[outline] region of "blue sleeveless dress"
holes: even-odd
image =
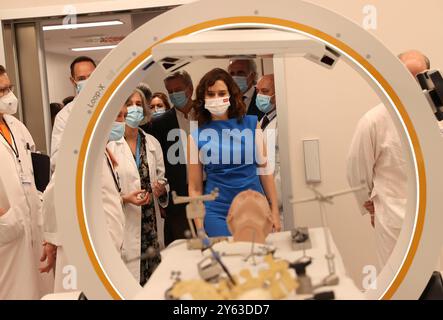
[[[200,127],[191,134],[198,147],[200,160],[203,166],[207,178],[204,190],[205,195],[209,193],[215,188],[219,188],[219,197],[214,201],[205,201],[205,207],[206,213],[204,223],[205,230],[209,237],[231,235],[227,227],[226,218],[232,201],[236,195],[245,190],[253,190],[264,194],[257,170],[255,139],[255,132],[258,120],[256,116],[246,115],[240,122],[236,119],[213,121]]]

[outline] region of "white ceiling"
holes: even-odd
[[[71,23],[97,22],[101,21],[118,20],[124,23],[122,25],[88,28],[84,28],[64,30],[59,30],[43,31],[45,44],[45,51],[72,57],[81,55],[85,55],[89,56],[98,62],[111,50],[86,51],[82,52],[75,52],[71,50],[72,48],[110,45],[117,44],[133,30],[131,14],[119,14],[117,15],[104,15],[92,17],[91,16],[83,17],[78,17],[76,21],[72,21]],[[63,24],[63,19],[52,19],[41,24],[42,26],[49,25]]]
[[[99,63],[110,50],[103,50],[76,52],[71,50],[72,48],[110,45],[117,44],[130,33],[141,25],[158,15],[168,10],[173,7],[161,7],[144,11],[116,14],[103,14],[97,15],[79,16],[74,20],[67,21],[67,18],[60,18],[46,19],[42,22],[42,26],[63,24],[64,23],[75,23],[96,22],[114,20],[118,20],[124,23],[122,25],[88,28],[61,30],[43,31],[44,39],[45,51],[72,57],[83,55],[89,56]]]

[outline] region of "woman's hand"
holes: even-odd
[[[144,190],[137,190],[125,195],[123,195],[122,198],[124,203],[130,203],[137,206],[147,205],[150,201],[150,194]]]
[[[1,208],[0,209],[0,217],[4,215],[7,211],[5,209]]]
[[[154,183],[153,184],[153,188],[152,188],[154,196],[157,198],[158,198],[165,194],[166,192],[166,188],[164,184],[157,181]]]
[[[274,232],[280,232],[282,228],[281,226],[280,215],[278,208],[274,209],[272,209],[272,213],[273,229]]]

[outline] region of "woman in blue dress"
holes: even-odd
[[[275,184],[272,172],[268,174],[262,170],[266,165],[266,152],[261,130],[258,126],[258,120],[256,116],[246,115],[246,107],[242,99],[242,93],[232,78],[225,70],[217,68],[207,73],[200,81],[196,91],[196,100],[195,109],[199,128],[191,132],[188,143],[188,158],[189,196],[196,196],[209,193],[215,188],[219,188],[219,195],[215,201],[205,201],[206,214],[204,221],[195,221],[197,229],[203,228],[209,237],[231,235],[227,226],[226,219],[232,201],[236,195],[245,190],[253,190],[266,195],[272,211],[274,230],[279,232],[281,228]],[[206,173],[206,180],[205,187],[203,181]]]

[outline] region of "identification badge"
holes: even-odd
[[[32,180],[29,175],[27,175],[23,173],[20,174],[20,179],[22,184],[32,184]]]

